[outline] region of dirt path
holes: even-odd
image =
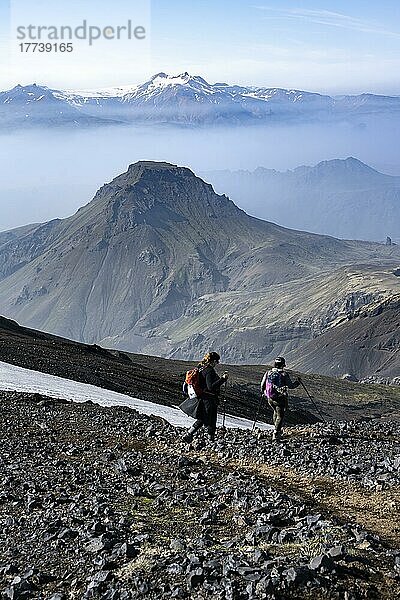
[[[243,460],[225,459],[211,451],[202,451],[183,452],[192,458],[200,458],[217,469],[227,469],[259,478],[267,485],[275,488],[279,491],[296,497],[317,511],[346,523],[356,523],[371,533],[379,536],[383,543],[392,548],[400,548],[400,486],[382,491],[374,491],[356,484],[329,477],[313,476],[308,476],[296,470],[283,467],[266,465]],[[157,444],[159,450],[163,449],[165,453],[171,456],[176,456],[182,453],[183,448],[172,449],[162,444]]]
[[[378,492],[369,490],[360,486],[328,477],[308,477],[296,471],[285,468],[262,465],[247,464],[242,461],[232,461],[228,466],[233,469],[239,469],[247,473],[261,478],[267,484],[275,487],[279,490],[290,495],[294,495],[322,512],[326,513],[346,522],[353,522],[357,523],[370,532],[379,536],[381,540],[391,547],[396,548],[400,546],[400,488],[396,487],[388,490]]]

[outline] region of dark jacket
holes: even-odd
[[[214,397],[215,401],[218,402],[218,398],[220,391],[221,386],[225,383],[225,378],[219,377],[215,370],[212,366],[208,365],[208,366],[201,368],[200,374],[200,378],[202,383],[203,393],[202,397],[204,396],[209,398]]]
[[[217,410],[219,399],[220,388],[225,383],[225,379],[218,376],[214,368],[209,365],[205,367],[199,364],[200,372],[200,378],[203,390],[201,397],[192,399],[188,398],[181,404],[179,408],[188,415],[202,422],[207,426],[215,427],[217,418]]]

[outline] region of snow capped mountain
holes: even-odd
[[[19,85],[8,91],[0,93],[0,126],[11,124],[16,117],[18,123],[23,116],[31,124],[46,124],[46,112],[50,111],[47,124],[64,124],[68,121],[89,123],[98,124],[98,120],[107,122],[157,122],[195,125],[234,124],[304,121],[330,121],[340,119],[351,119],[369,114],[400,112],[400,97],[379,96],[371,94],[352,95],[334,97],[293,89],[232,85],[225,83],[210,83],[200,76],[186,72],[172,76],[161,71],[142,84],[95,90],[57,90],[34,84],[26,86]],[[44,114],[38,114],[39,110],[31,108],[36,103],[43,108]],[[24,115],[17,112],[23,108],[29,108]]]
[[[27,86],[18,85],[7,92],[0,93],[1,103],[8,104],[27,104],[40,101],[56,101],[56,98],[52,90],[44,86],[39,86],[35,83]]]
[[[219,93],[214,86],[207,83],[204,79],[199,76],[192,76],[188,72],[175,76],[171,76],[164,73],[160,73],[155,75],[148,81],[134,88],[123,96],[123,102],[146,102],[165,97],[177,96],[183,94],[194,99],[199,100],[205,96],[215,96]]]
[[[18,85],[8,91],[0,93],[0,129],[11,129],[37,126],[41,127],[66,125],[71,126],[83,126],[98,125],[104,122],[102,116],[91,113],[85,114],[79,102],[74,102],[68,94],[45,86],[34,84],[26,86]]]
[[[137,86],[124,96],[133,99],[142,96],[158,95],[168,89],[173,89],[176,91],[184,89],[200,93],[207,93],[212,94],[216,92],[213,86],[207,83],[204,79],[199,76],[192,76],[187,72],[177,75],[168,75],[162,72],[155,75],[148,81],[143,84]]]

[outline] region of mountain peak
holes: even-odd
[[[203,218],[237,215],[240,211],[226,196],[217,194],[211,185],[195,175],[189,168],[162,161],[141,160],[130,165],[127,170],[99,189],[92,202],[84,208],[84,212],[93,211],[98,214],[98,205],[103,204],[103,211],[108,211],[112,216],[114,223],[121,218],[137,223],[141,223],[145,220],[148,225],[165,223],[178,218],[192,220],[194,215]]]
[[[140,160],[136,162],[129,165],[128,170],[132,170],[138,168],[147,169],[152,170],[152,169],[156,170],[163,169],[177,169],[178,167],[177,165],[163,161]]]
[[[31,99],[36,98],[40,96],[45,97],[48,99],[53,99],[54,97],[53,92],[55,91],[43,86],[39,85],[35,83],[31,83],[33,84],[23,85],[19,84],[15,86],[7,92],[1,93],[10,98],[26,98]]]
[[[138,182],[143,176],[147,175],[151,178],[155,178],[160,177],[161,172],[169,172],[188,176],[195,177],[194,173],[189,168],[183,167],[178,167],[177,165],[163,161],[140,160],[134,163],[130,164],[126,172],[117,177],[116,180],[122,179],[128,183],[128,185],[132,185]]]
[[[24,85],[18,84],[13,88],[9,91],[18,90],[27,90],[25,91],[34,90],[39,90],[37,89],[43,90],[47,90],[49,89],[45,86],[40,86],[36,83],[32,83],[30,84]]]
[[[317,167],[321,165],[322,166],[330,165],[333,166],[337,166],[356,167],[360,167],[360,166],[369,168],[366,164],[359,160],[351,156],[344,159],[334,159],[322,161],[316,165]]]
[[[182,87],[184,88],[193,87],[198,90],[200,90],[205,87],[209,91],[214,87],[199,75],[193,75],[186,71],[176,75],[161,72],[151,77],[149,81],[143,85],[151,89],[155,89],[161,91],[166,88]]]
[[[308,166],[304,165],[296,168],[293,172],[298,174],[303,173],[313,173],[321,175],[337,175],[342,174],[353,175],[362,175],[366,174],[383,176],[379,173],[376,170],[354,157],[348,157],[345,159],[337,159],[325,160],[320,162],[314,166]]]
[[[351,157],[346,158],[343,162],[345,163],[347,167],[354,169],[370,172],[376,172],[376,170],[371,167],[358,159],[351,156]]]
[[[182,85],[187,84],[190,80],[197,79],[197,76],[192,76],[186,71],[176,75],[166,74],[165,72],[161,72],[151,77],[150,81],[155,84],[162,85]]]
[[[378,173],[374,169],[361,161],[353,157],[348,157],[345,159],[337,159],[326,161],[321,162],[316,165],[315,169],[326,169],[338,171],[343,171],[354,174],[361,173],[368,173],[373,174]]]

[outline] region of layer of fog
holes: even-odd
[[[238,128],[194,129],[165,127],[119,127],[88,130],[45,130],[15,133],[1,136],[2,159],[0,163],[0,230],[5,230],[22,225],[70,215],[89,201],[100,186],[125,170],[129,164],[139,160],[164,160],[189,167],[198,172],[220,169],[254,169],[260,166],[282,170],[290,169],[302,164],[315,164],[322,160],[353,156],[387,173],[400,174],[400,158],[398,148],[400,125],[398,120],[378,118],[358,127],[345,124],[257,127]]]

